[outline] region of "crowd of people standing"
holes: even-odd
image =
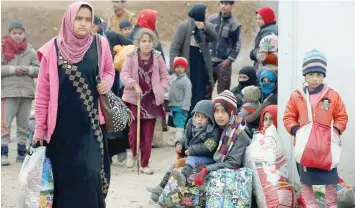
[[[268,7],[263,7],[254,12],[259,30],[253,48],[250,52],[250,59],[254,62],[253,66],[242,66],[238,72],[238,86],[231,86],[232,65],[238,57],[242,45],[240,21],[232,15],[235,1],[220,1],[219,13],[209,15],[207,4],[195,3],[190,9],[185,20],[178,24],[171,41],[169,52],[170,63],[166,63],[157,28],[158,10],[142,9],[137,16],[126,9],[127,1],[113,1],[113,13],[106,22],[102,17],[95,16],[94,9],[88,2],[73,2],[64,14],[59,34],[45,44],[36,52],[27,41],[25,24],[16,20],[10,24],[9,34],[3,37],[1,69],[2,87],[2,121],[1,166],[10,165],[8,157],[11,125],[15,116],[17,123],[17,161],[21,163],[25,159],[30,116],[33,98],[36,125],[33,134],[33,144],[47,145],[47,155],[53,164],[54,186],[54,207],[105,207],[105,199],[110,185],[110,164],[116,154],[119,163],[130,169],[136,164],[137,148],[141,149],[141,173],[150,175],[155,173],[153,167],[149,167],[154,129],[158,118],[162,120],[165,128],[167,113],[171,115],[176,132],[173,138],[166,138],[175,149],[178,157],[187,159],[182,172],[174,172],[172,163],[159,185],[147,189],[152,193],[151,200],[156,201],[171,175],[175,177],[181,186],[185,186],[186,180],[196,166],[201,164],[205,165],[194,183],[201,184],[208,173],[224,168],[242,168],[246,148],[254,133],[263,131],[271,125],[277,126],[278,54],[278,28],[274,11]],[[334,118],[334,127],[339,135],[345,130],[347,122],[345,107],[337,93],[322,83],[326,73],[327,60],[325,55],[316,49],[306,54],[303,66],[303,74],[308,85],[302,89],[310,94],[316,120],[329,126]],[[102,126],[105,121],[100,105],[100,96],[111,91],[122,99],[135,118],[125,130],[113,134],[105,132]],[[316,169],[306,168],[299,164],[302,188],[307,203],[312,207],[315,201],[309,185],[316,184],[327,184],[327,203],[332,207],[335,203],[334,195],[337,173],[336,168],[326,173]],[[295,135],[300,126],[306,122],[302,92],[294,92],[291,97],[284,118],[285,125],[290,134]],[[135,49],[128,54],[121,71],[114,70],[113,63],[115,45],[134,45]],[[140,99],[140,146],[137,147],[137,105]],[[317,109],[323,103],[325,95],[329,101],[326,114]],[[212,90],[216,85],[218,96],[212,99]],[[72,200],[72,194],[85,200]],[[324,180],[315,180],[320,175]],[[35,89],[34,78],[38,78]],[[168,101],[164,95],[168,92]]]

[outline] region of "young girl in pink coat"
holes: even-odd
[[[121,79],[125,87],[122,99],[126,102],[128,106],[137,119],[137,100],[141,98],[141,134],[140,138],[141,144],[141,172],[145,174],[154,174],[153,170],[149,168],[149,162],[156,119],[164,117],[164,111],[162,105],[164,102],[164,94],[168,87],[169,77],[167,67],[160,52],[153,49],[157,45],[157,40],[154,32],[148,29],[141,29],[135,39],[136,50],[126,56],[127,58],[121,72]],[[129,139],[132,153],[127,156],[127,167],[133,167],[135,163],[135,158],[137,150],[137,132],[137,120],[135,119],[130,126]]]

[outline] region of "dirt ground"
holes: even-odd
[[[111,167],[111,184],[107,201],[107,208],[146,208],[157,207],[149,200],[149,194],[145,189],[146,186],[156,185],[164,174],[166,169],[175,157],[174,148],[160,148],[152,150],[151,166],[156,172],[153,176],[141,175],[138,176],[136,170],[117,166],[118,165],[116,160]],[[27,29],[28,38],[35,48],[38,48],[51,38],[58,34],[58,31],[65,9],[70,2],[61,1],[1,1],[1,35],[7,34],[8,23],[13,19],[23,19]],[[158,25],[158,29],[161,40],[163,41],[164,49],[168,50],[170,40],[175,30],[177,24],[185,19],[187,13],[193,2],[177,1],[161,2],[155,1],[145,2],[129,1],[128,9],[136,13],[143,8],[150,8],[159,11]],[[243,47],[238,59],[233,66],[235,72],[242,66],[250,63],[248,55],[255,35],[255,10],[257,6],[257,2],[250,2],[242,1],[237,4],[233,14],[238,17],[243,26]],[[10,151],[9,158],[11,165],[6,167],[1,167],[1,207],[7,208],[16,207],[16,186],[21,164],[15,163],[16,151],[16,142],[10,143]],[[91,1],[98,15],[102,17],[107,18],[111,12],[112,5],[110,1]],[[217,11],[218,7],[216,2],[208,2],[210,13]],[[168,138],[173,134],[171,131],[163,134],[164,139]],[[232,79],[232,86],[236,86],[236,74],[234,73]],[[12,132],[12,136],[15,137],[15,125],[13,125]]]

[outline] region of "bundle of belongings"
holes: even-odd
[[[252,171],[248,168],[242,168],[237,170],[227,169],[222,169],[215,171],[211,172],[208,176],[206,188],[205,190],[206,194],[206,208],[246,208],[251,207],[252,181]]]
[[[179,187],[176,179],[171,176],[169,180],[159,198],[158,204],[165,208],[178,208],[201,207],[205,207],[205,195],[203,190],[198,187],[194,185],[194,179],[199,171],[199,168],[193,170],[192,174],[188,177],[186,185],[184,188]],[[179,168],[180,172],[183,168]]]
[[[294,189],[289,179],[289,170],[287,166],[287,161],[283,153],[278,133],[275,126],[272,125],[262,133],[254,134],[254,137],[246,151],[245,162],[244,161],[245,166],[251,169],[253,174],[253,191],[256,197],[258,207],[262,208],[287,207],[296,207],[296,197]]]
[[[348,208],[355,207],[355,187],[353,187],[345,183],[343,179],[340,176],[339,179],[337,186],[337,200],[336,202],[339,208]],[[328,207],[326,206],[325,195],[325,185],[314,185],[313,188],[314,191],[316,196],[316,200],[319,207],[319,208]],[[306,204],[301,194],[298,199],[298,203],[300,207],[306,208]]]

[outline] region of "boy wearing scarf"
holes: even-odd
[[[34,78],[37,78],[39,70],[39,63],[37,59],[37,55],[35,49],[28,43],[25,37],[25,25],[20,21],[14,21],[10,23],[9,34],[2,38],[1,71],[1,79],[2,83],[1,88],[2,109],[1,150],[1,165],[4,166],[9,165],[8,156],[8,146],[10,139],[11,125],[16,115],[17,127],[17,152],[18,152],[16,160],[18,162],[23,162],[26,152],[26,147],[28,132],[28,121],[30,116],[31,108],[35,90]]]
[[[213,104],[214,118],[219,128],[223,131],[219,141],[219,144],[215,153],[214,154],[213,159],[215,163],[207,165],[206,168],[202,169],[196,177],[194,181],[197,186],[201,186],[204,182],[204,179],[207,174],[212,171],[217,171],[217,170],[226,168],[231,169],[241,168],[243,165],[244,156],[246,149],[249,144],[250,139],[245,130],[245,125],[242,121],[242,116],[236,116],[235,113],[237,110],[237,105],[235,97],[230,91],[226,90],[220,94],[213,100]]]

